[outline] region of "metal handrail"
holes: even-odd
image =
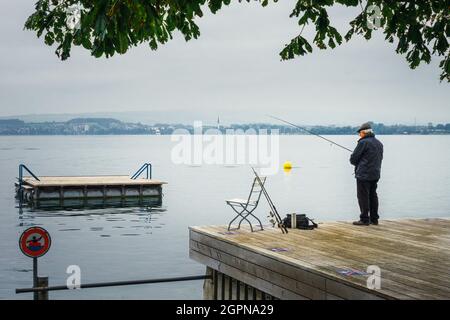
[[[197,280],[212,279],[212,275],[200,275],[198,276],[190,276],[171,278],[150,279],[142,280],[118,281],[112,282],[90,283],[84,284],[80,284],[79,288],[82,289],[90,288],[109,287],[114,286],[137,285],[141,284],[164,283],[171,282],[188,281]],[[37,292],[53,291],[62,290],[70,290],[71,288],[66,285],[62,285],[60,286],[45,287],[23,288],[19,288],[15,290],[16,294],[22,293]]]
[[[29,173],[32,177],[38,181],[40,181],[40,180],[26,165],[22,164],[20,164],[19,167],[19,174],[18,181],[19,179],[18,193],[20,197],[21,198],[22,198],[23,186],[23,172],[24,170]]]
[[[136,173],[131,176],[131,179],[136,180],[145,170],[146,172],[146,179],[151,179],[152,177],[152,164],[150,163],[144,163],[136,172]]]
[[[38,181],[40,181],[40,179],[25,165],[24,164],[20,164],[19,167],[19,180],[22,179],[23,179],[23,170],[27,171],[32,177]]]

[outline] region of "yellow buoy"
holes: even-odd
[[[292,163],[290,161],[286,161],[283,165],[283,169],[285,170],[289,170],[292,169]]]

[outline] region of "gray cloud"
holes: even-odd
[[[338,124],[359,123],[368,119],[389,123],[412,123],[416,117],[418,122],[450,122],[448,84],[439,82],[437,61],[413,71],[409,69],[403,57],[395,54],[393,45],[385,42],[380,33],[371,41],[357,39],[334,50],[316,51],[311,55],[291,61],[281,62],[278,55],[284,44],[299,31],[295,20],[287,18],[295,2],[286,0],[263,9],[256,3],[235,3],[215,15],[209,14],[199,20],[202,34],[199,39],[187,43],[179,36],[156,52],[151,51],[145,44],[123,55],[107,59],[95,59],[81,49],[75,49],[68,61],[62,62],[53,54],[54,48],[49,48],[31,32],[23,31],[24,20],[33,11],[34,1],[18,2],[2,1],[2,18],[0,22],[0,117],[20,114],[142,111],[155,112],[156,121],[192,121],[197,118],[213,122],[219,114],[223,122],[269,121],[264,114],[273,113],[301,123]],[[352,16],[346,8],[336,8],[331,11],[340,31],[345,31],[347,21]]]

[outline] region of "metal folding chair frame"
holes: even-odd
[[[258,182],[257,178],[254,179],[250,193],[246,202],[235,202],[228,200],[225,202],[238,214],[230,222],[228,226],[228,231],[230,231],[232,223],[240,217],[241,218],[238,225],[237,229],[239,229],[243,221],[247,221],[250,226],[251,231],[253,232],[253,226],[251,222],[248,218],[250,216],[254,218],[258,221],[261,230],[264,230],[261,222],[259,218],[253,214],[254,211],[257,207],[263,191],[263,186],[267,177],[263,177],[261,180],[262,185]],[[252,200],[252,195],[257,192],[259,192],[258,196],[256,200]],[[261,189],[258,191],[254,191],[257,186]]]

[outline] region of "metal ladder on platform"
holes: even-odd
[[[20,163],[19,168],[18,187],[17,192],[17,196],[21,201],[23,198],[23,181],[24,174],[23,176],[24,171],[28,172],[32,177],[38,181],[40,181],[40,179],[25,165]]]
[[[152,177],[152,164],[150,163],[144,163],[136,172],[136,173],[131,176],[131,179],[135,180],[139,177],[145,172],[146,172],[146,179],[151,179]]]

